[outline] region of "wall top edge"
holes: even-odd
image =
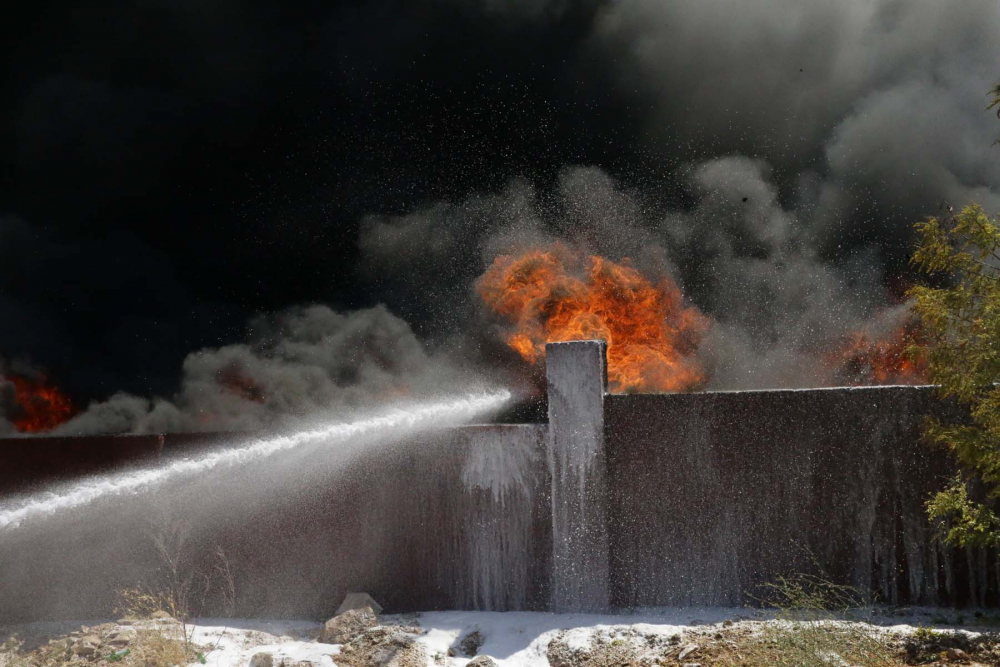
[[[750,389],[742,390],[719,390],[684,392],[654,393],[635,393],[631,394],[607,393],[606,397],[612,399],[626,399],[636,397],[668,397],[673,398],[699,396],[752,394],[776,394],[822,392],[856,392],[894,390],[906,390],[929,391],[937,388],[937,385],[915,385],[898,384],[894,385],[872,385],[824,387]]]
[[[606,346],[607,344],[604,340],[598,339],[586,339],[584,340],[556,341],[544,343],[546,348],[552,347],[575,346]]]

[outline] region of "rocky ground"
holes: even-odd
[[[4,636],[18,635],[0,650],[0,667],[46,667],[65,664],[80,667],[205,665],[221,667],[612,667],[682,667],[790,665],[834,665],[842,667],[940,665],[1000,666],[1000,620],[981,615],[962,627],[942,624],[933,612],[877,619],[874,624],[833,621],[779,621],[749,610],[708,610],[703,621],[682,610],[616,616],[473,612],[440,612],[399,616],[381,616],[371,607],[346,609],[323,625],[305,622],[205,621],[184,625],[163,614],[146,620],[128,619],[91,625],[38,624],[2,629]]]

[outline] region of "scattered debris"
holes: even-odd
[[[423,632],[420,628],[401,626],[379,626],[368,629],[343,646],[340,654],[336,656],[336,663],[341,667],[426,667],[427,655],[424,646],[417,641],[417,637]]]
[[[352,609],[339,614],[325,623],[319,637],[320,642],[332,644],[346,644],[368,629],[375,627],[378,621],[375,613],[369,606],[359,609]]]
[[[274,662],[273,655],[268,652],[260,652],[253,655],[249,663],[249,667],[274,667]]]
[[[337,649],[316,640],[320,626],[304,622],[244,622],[241,627],[189,625],[193,632],[187,640],[180,626],[157,621],[135,620],[130,625],[106,624],[37,632],[0,645],[0,667],[170,667],[174,665],[222,664],[247,667],[322,667],[330,658],[337,667],[453,667],[469,654],[468,667],[498,667],[496,658],[480,653],[486,646],[509,646],[512,638],[521,649],[503,655],[506,667],[515,667],[547,658],[552,667],[695,667],[748,665],[799,664],[864,665],[946,667],[983,667],[1000,665],[1000,635],[985,629],[994,625],[978,615],[979,629],[895,628],[860,622],[794,622],[734,617],[728,624],[721,619],[698,626],[681,623],[672,625],[614,619],[578,627],[559,627],[559,619],[546,628],[532,616],[512,615],[516,618],[429,613],[421,618],[429,631],[415,625],[415,616],[389,616],[379,625],[371,608],[348,611],[330,621],[362,618],[366,620],[349,631],[353,637]],[[879,658],[874,662],[858,658],[862,653]],[[822,662],[809,662],[818,655]]]
[[[683,648],[678,656],[678,660],[684,661],[683,660],[699,650],[699,645],[693,643],[688,645]]]

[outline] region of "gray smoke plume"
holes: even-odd
[[[653,104],[647,120],[650,134],[685,150],[765,156],[787,184],[813,183],[816,212],[813,232],[829,245],[850,231],[904,237],[911,222],[944,200],[958,206],[974,198],[991,211],[1000,208],[1000,162],[989,144],[996,132],[995,118],[984,112],[986,93],[999,75],[1000,47],[993,28],[1000,23],[1000,4],[976,0],[956,6],[926,1],[879,0],[830,3],[757,3],[735,8],[722,0],[663,2],[652,0],[627,0],[607,5],[596,20],[593,37],[596,50],[613,56],[620,76]]]
[[[612,78],[646,108],[645,150],[664,167],[659,176],[631,186],[596,167],[567,167],[548,190],[518,178],[497,194],[474,196],[463,202],[430,204],[406,216],[366,218],[361,229],[362,274],[394,283],[412,314],[435,307],[420,294],[444,295],[453,312],[477,312],[472,283],[496,256],[561,240],[585,252],[629,259],[648,276],[674,275],[691,301],[714,319],[715,323],[700,352],[715,388],[810,386],[837,383],[836,373],[817,360],[850,331],[882,331],[900,324],[899,294],[887,287],[908,257],[914,221],[975,200],[993,213],[1000,211],[1000,158],[991,144],[998,129],[992,114],[985,112],[985,95],[998,73],[1000,43],[992,33],[1000,21],[1000,4],[974,1],[958,7],[893,0],[823,4],[785,2],[740,6],[720,0],[681,1],[623,0],[607,4],[594,15],[587,56],[611,66]]]
[[[566,168],[549,196],[517,180],[496,196],[476,197],[456,205],[438,204],[405,216],[367,218],[361,236],[365,273],[397,281],[396,290],[411,290],[400,298],[427,310],[437,307],[427,296],[446,293],[453,308],[489,319],[479,308],[472,283],[497,256],[563,242],[584,253],[599,254],[618,261],[626,259],[653,280],[667,275],[681,282],[689,299],[714,319],[714,325],[699,353],[710,372],[709,388],[751,388],[828,385],[838,382],[833,370],[817,360],[848,332],[873,328],[873,322],[888,317],[898,324],[899,312],[885,310],[893,303],[883,286],[877,249],[867,249],[840,263],[824,261],[816,248],[807,212],[782,206],[767,163],[743,157],[728,157],[686,167],[685,179],[696,204],[688,210],[663,213],[644,203],[641,193],[626,191],[599,169],[582,167]],[[448,274],[443,278],[432,270],[438,265]]]
[[[335,415],[340,419],[375,402],[431,395],[464,379],[459,364],[429,353],[405,322],[381,306],[342,314],[320,305],[294,307],[272,316],[259,316],[251,322],[251,342],[190,353],[183,365],[181,389],[174,397],[149,400],[122,392],[95,404],[53,431],[58,435],[128,432],[151,433],[208,430],[260,430],[305,423],[318,417]]]

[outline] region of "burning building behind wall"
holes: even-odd
[[[530,250],[517,256],[499,256],[477,282],[477,291],[486,307],[503,322],[502,335],[506,344],[530,364],[540,363],[548,342],[600,339],[607,341],[609,389],[615,393],[653,393],[698,391],[712,378],[699,358],[699,346],[713,325],[713,320],[686,299],[675,281],[665,274],[656,281],[642,274],[627,258],[619,263],[600,256],[581,254],[560,243],[549,248]],[[866,327],[823,340],[823,348],[808,351],[826,380],[817,386],[852,386],[925,383],[925,367],[907,354],[907,348],[917,335],[916,325],[905,310],[891,309],[876,314]]]

